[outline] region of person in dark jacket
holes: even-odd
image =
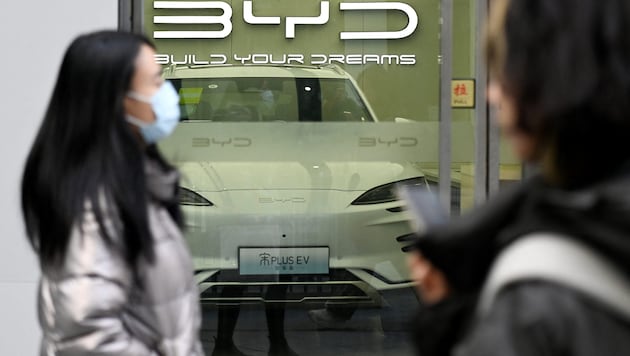
[[[415,340],[422,356],[513,356],[554,355],[573,356],[622,355],[630,353],[630,318],[617,313],[609,306],[567,286],[543,280],[525,280],[511,284],[499,292],[488,313],[481,316],[475,313],[481,290],[497,257],[515,242],[531,233],[548,232],[561,234],[582,243],[609,262],[630,282],[630,151],[625,146],[630,140],[630,4],[627,0],[498,0],[492,3],[486,49],[491,78],[488,95],[491,104],[499,107],[499,124],[520,158],[538,167],[538,173],[496,196],[487,204],[445,226],[428,228],[409,249],[411,273],[425,306],[417,316]]]
[[[201,320],[198,289],[194,280],[191,257],[181,232],[182,216],[179,206],[179,173],[161,157],[155,144],[174,130],[179,121],[179,97],[172,85],[163,80],[161,67],[154,60],[155,50],[150,41],[141,35],[111,31],[84,34],[75,39],[66,51],[48,108],[26,163],[22,186],[22,205],[28,237],[40,261],[41,275],[38,296],[39,321],[42,329],[41,356],[95,355],[140,356],[202,356],[203,352],[199,338]]]

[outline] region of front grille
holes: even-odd
[[[260,302],[269,303],[296,303],[332,301],[365,304],[376,306],[380,305],[381,301],[379,294],[373,288],[344,269],[332,269],[328,275],[292,275],[270,276],[240,276],[236,270],[226,270],[220,271],[200,283],[201,293],[200,298],[203,303],[208,304]]]
[[[238,270],[229,270],[221,270],[204,280],[204,282],[213,282],[217,283],[226,282],[272,282],[294,282],[317,283],[324,283],[332,281],[361,281],[355,275],[344,269],[331,269],[327,275],[311,275],[307,274],[285,275],[240,275]]]

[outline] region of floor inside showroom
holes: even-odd
[[[324,305],[290,305],[286,307],[285,322],[285,335],[290,346],[299,356],[322,355],[366,355],[414,355],[414,350],[409,331],[410,321],[418,307],[416,299],[407,293],[388,297],[396,307],[383,309],[374,308],[357,310],[351,319],[334,329],[321,329],[308,317],[308,311],[314,308],[320,308]],[[267,355],[269,344],[267,325],[264,306],[260,304],[244,304],[241,308],[233,338],[238,349],[247,355]],[[204,306],[203,311],[204,316],[201,336],[206,355],[212,355],[217,329],[217,306]]]

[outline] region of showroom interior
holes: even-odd
[[[203,309],[202,341],[206,354],[211,355],[219,328],[230,328],[236,345],[244,354],[261,355],[267,353],[269,328],[283,327],[289,344],[297,354],[413,354],[407,331],[409,311],[419,306],[405,267],[405,257],[398,239],[413,231],[395,187],[405,184],[424,185],[438,196],[445,213],[455,216],[471,210],[527,172],[504,144],[486,100],[487,74],[481,51],[489,0],[360,0],[247,0],[197,1],[123,0],[47,2],[39,0],[7,3],[1,17],[5,75],[10,80],[3,90],[2,117],[19,119],[2,132],[3,183],[2,266],[0,274],[1,355],[35,355],[39,340],[36,310],[37,262],[24,237],[18,194],[23,164],[42,117],[66,46],[78,34],[106,28],[142,33],[154,41],[165,78],[173,81],[181,99],[182,121],[174,135],[159,147],[182,173],[183,207],[186,217],[186,235],[193,258]],[[323,310],[339,310],[348,317],[337,325],[319,325],[312,315]],[[290,252],[299,258],[287,268],[258,259],[265,254],[283,256]],[[225,318],[238,319],[234,326],[225,326]]]

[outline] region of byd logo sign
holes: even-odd
[[[213,31],[154,31],[154,38],[159,39],[219,39],[228,37],[232,31],[232,20],[233,11],[229,3],[221,1],[154,1],[154,9],[218,9],[224,12],[219,16],[154,16],[153,20],[154,24],[206,24],[210,25],[219,24],[223,26],[223,30]],[[398,31],[368,32],[340,32],[340,39],[345,40],[388,39],[399,39],[407,37],[414,33],[418,25],[418,15],[410,5],[400,2],[340,2],[340,11],[355,11],[378,10],[382,11],[393,10],[401,11],[407,16],[408,20],[406,27]],[[329,1],[322,1],[320,5],[320,15],[315,17],[285,17],[285,38],[295,38],[295,29],[297,25],[323,25],[329,22],[330,16],[330,8]],[[253,14],[253,0],[243,0],[243,20],[247,23],[253,25],[281,25],[281,18],[277,16],[260,17]]]

